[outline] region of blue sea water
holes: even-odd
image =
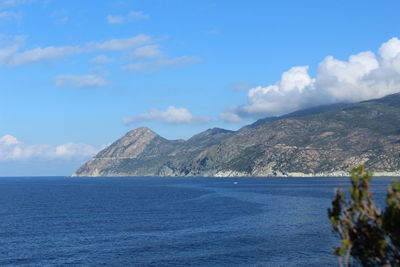
[[[330,205],[334,190],[341,184],[347,185],[347,179],[331,178],[238,179],[176,178],[88,178],[42,177],[0,178],[0,265],[50,266],[58,265],[156,266],[336,266],[336,258],[330,253],[337,240],[332,232],[327,216],[327,209]],[[378,202],[382,203],[390,179],[376,179],[373,188]]]

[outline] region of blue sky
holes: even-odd
[[[400,32],[398,16],[400,1],[292,1],[187,1],[181,0],[109,1],[1,0],[0,5],[0,175],[67,175],[100,149],[132,129],[142,126],[148,126],[168,139],[187,138],[196,133],[212,127],[236,129],[259,118],[278,115],[314,105],[364,100],[400,91]]]

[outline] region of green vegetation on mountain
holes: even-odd
[[[198,134],[187,140],[168,140],[158,135],[148,128],[141,128],[131,131],[98,154],[75,172],[74,176],[203,176],[220,177],[243,176],[347,176],[350,167],[362,163],[379,175],[400,175],[400,93],[378,99],[352,104],[333,105],[302,110],[280,117],[262,119],[237,131],[231,131],[215,128]]]

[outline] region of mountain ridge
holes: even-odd
[[[347,176],[351,167],[363,162],[378,175],[400,175],[400,92],[378,99],[374,99],[353,104],[337,104],[312,108],[298,111],[278,117],[262,119],[252,124],[243,127],[237,131],[231,131],[218,128],[209,129],[186,140],[166,140],[145,126],[129,132],[97,155],[78,169],[72,176],[188,176],[221,177],[306,176]]]

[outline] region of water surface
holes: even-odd
[[[188,266],[336,266],[336,260],[331,254],[331,249],[337,243],[326,215],[335,189],[340,184],[348,184],[345,178],[294,178],[272,179],[256,178],[252,179],[240,178],[219,179],[211,178],[84,178],[50,177],[27,177],[23,178],[0,178],[0,265],[62,265],[66,264],[81,265]],[[383,202],[387,185],[391,179],[376,179],[373,188],[379,203]]]

